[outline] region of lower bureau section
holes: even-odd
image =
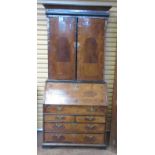
[[[106,124],[107,102],[107,94],[106,85],[102,83],[96,83],[98,84],[92,83],[72,83],[68,82],[62,83],[47,82],[45,89],[45,103],[43,106],[43,118],[44,116],[43,123],[43,146],[79,146],[102,147],[106,147],[107,141]]]
[[[69,143],[73,144],[71,143],[78,144],[104,144],[104,134],[62,134],[58,133],[60,134],[52,133],[44,133],[44,142],[47,143]]]

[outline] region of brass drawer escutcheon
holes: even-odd
[[[63,124],[57,123],[55,124],[56,128],[63,128],[64,127]]]
[[[63,107],[61,106],[56,106],[56,111],[58,112],[62,111]]]
[[[96,140],[95,136],[91,135],[86,135],[84,138],[85,141],[88,141],[92,143],[93,141],[97,141]]]
[[[91,121],[95,120],[95,117],[93,116],[87,116],[86,115],[85,120]]]
[[[85,137],[91,139],[95,137],[91,135],[86,135]]]
[[[96,126],[92,124],[90,124],[86,125],[86,128],[89,129],[95,129],[96,127]]]
[[[56,120],[63,120],[64,118],[65,117],[61,115],[57,115],[56,118]]]
[[[92,107],[90,107],[89,110],[91,112],[95,112],[96,110],[96,108]]]
[[[58,134],[56,135],[55,136],[54,134],[53,139],[58,140],[64,140],[66,138],[62,135]]]

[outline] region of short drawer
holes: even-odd
[[[47,122],[74,122],[74,116],[60,115],[46,114],[44,116],[44,121]]]
[[[44,142],[45,142],[49,143],[47,142],[60,143],[68,143],[83,144],[104,144],[104,134],[60,134],[48,133],[44,133]]]
[[[44,131],[47,132],[55,132],[70,133],[104,133],[105,129],[105,124],[92,124],[76,123],[46,123],[45,121],[44,126]]]
[[[106,119],[105,121],[105,116],[76,116],[76,122],[84,123],[87,122],[92,123],[90,122],[95,123],[105,123]]]
[[[56,105],[44,105],[44,113],[60,114],[66,114],[71,115],[69,114],[80,115],[105,115],[106,109],[106,107],[104,106],[72,106]]]

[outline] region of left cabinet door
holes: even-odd
[[[74,80],[76,75],[75,70],[76,51],[75,47],[76,35],[76,19],[75,17],[63,16],[53,16],[49,18],[49,27],[48,46],[48,79],[61,80]]]

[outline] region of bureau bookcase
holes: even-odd
[[[106,84],[103,78],[104,72],[104,46],[105,30],[109,13],[110,6],[96,6],[64,5],[44,4],[46,10],[46,14],[48,18],[48,80],[46,80],[43,110],[43,146],[81,146],[102,147],[106,147],[106,121],[107,99],[107,91]]]

